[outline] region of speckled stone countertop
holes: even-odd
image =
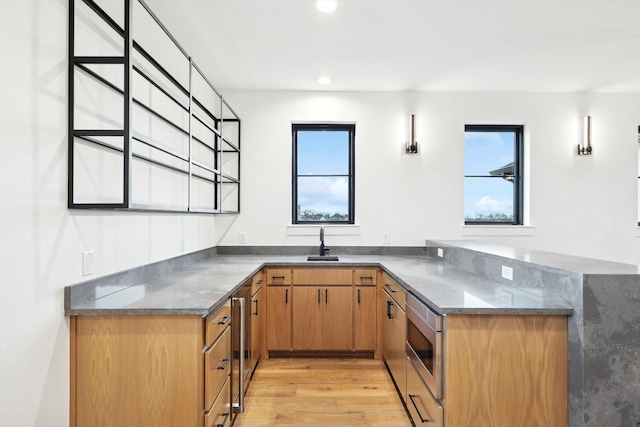
[[[222,304],[248,279],[264,266],[329,267],[359,267],[366,266],[381,267],[409,291],[440,314],[464,313],[471,314],[551,314],[572,315],[572,308],[566,303],[535,295],[508,285],[498,283],[480,276],[459,270],[440,260],[422,256],[356,255],[339,255],[338,262],[307,262],[305,256],[243,255],[217,255],[188,265],[181,269],[128,286],[96,285],[91,291],[93,297],[80,301],[70,295],[86,283],[65,288],[65,315],[151,315],[155,314],[206,315]]]
[[[426,240],[427,247],[451,247],[476,252],[485,256],[491,256],[530,266],[534,265],[541,270],[556,270],[573,273],[584,274],[614,274],[618,275],[623,274],[635,275],[640,274],[640,265],[628,264],[570,255],[536,250],[486,242],[466,240],[436,241]]]

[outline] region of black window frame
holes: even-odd
[[[489,133],[506,132],[513,132],[515,137],[514,150],[514,168],[513,175],[464,175],[465,183],[467,178],[483,178],[506,179],[505,176],[512,176],[514,188],[513,195],[513,221],[502,221],[498,220],[494,221],[470,220],[464,219],[465,225],[523,225],[524,199],[524,180],[523,176],[524,168],[524,125],[489,125],[469,124],[465,126],[465,136],[467,132],[485,132]]]
[[[299,124],[293,123],[292,128],[292,224],[355,224],[355,130],[356,124],[317,123],[309,124]],[[348,202],[348,212],[349,219],[345,221],[298,220],[298,177],[297,164],[298,152],[297,148],[298,144],[298,131],[347,131],[349,134],[348,160],[349,170],[348,175],[336,175],[332,174],[322,175],[302,175],[302,177],[316,176],[337,177],[342,177],[346,176],[348,179],[348,189],[349,193]]]

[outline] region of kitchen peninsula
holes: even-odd
[[[255,248],[253,255],[234,255],[234,248],[219,248],[73,286],[65,289],[65,313],[70,316],[205,316],[223,306],[236,289],[264,268],[377,268],[399,283],[406,291],[441,315],[518,315],[568,316],[568,385],[569,425],[620,425],[640,419],[640,404],[637,400],[637,382],[620,380],[638,375],[638,312],[639,278],[637,267],[633,266],[470,242],[427,242],[426,247],[405,255],[357,254],[357,248],[333,248],[339,256],[339,262],[309,263],[305,255],[277,255],[276,248]],[[501,278],[502,266],[512,269],[513,281]],[[610,398],[601,398],[604,393],[617,395],[616,408]],[[602,373],[602,366],[608,366],[606,378]],[[616,318],[610,315],[616,309]]]

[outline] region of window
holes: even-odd
[[[354,224],[354,153],[355,125],[341,124],[294,124],[292,128],[293,140],[293,207],[292,220],[293,224],[312,223],[337,223]]]
[[[523,181],[522,177],[523,151],[523,126],[495,125],[465,125],[465,167],[464,206],[465,224],[505,224],[522,225],[523,199]]]

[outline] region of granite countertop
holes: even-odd
[[[339,262],[307,262],[305,256],[241,255],[218,255],[189,265],[179,270],[130,286],[121,287],[105,285],[92,288],[93,298],[79,303],[72,303],[73,298],[69,298],[70,286],[65,289],[65,315],[151,315],[155,314],[206,315],[221,305],[248,279],[265,266],[347,267],[380,266],[410,292],[440,314],[553,314],[572,315],[572,308],[561,301],[553,301],[510,286],[501,284],[479,276],[461,271],[439,260],[423,256],[355,255],[339,255]]]
[[[499,258],[505,258],[517,263],[525,263],[529,265],[534,265],[543,270],[553,270],[587,275],[620,274],[636,275],[640,273],[640,265],[629,264],[557,253],[517,247],[481,241],[463,240],[448,240],[438,241],[426,240],[427,246],[450,247],[460,248]]]

